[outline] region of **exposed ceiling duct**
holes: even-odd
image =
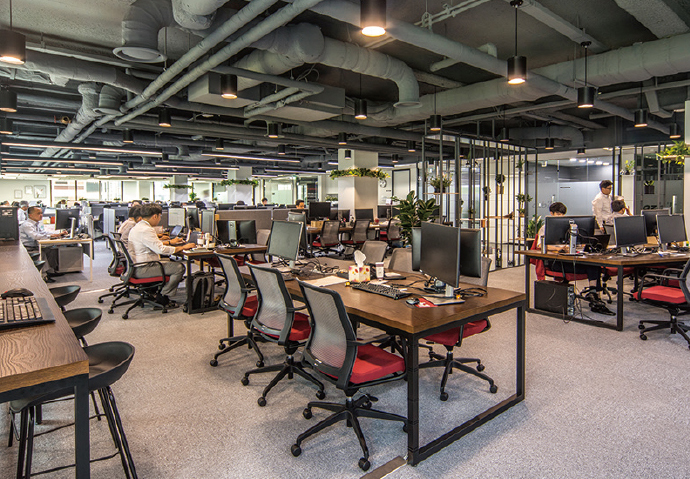
[[[145,63],[156,63],[164,61],[166,56],[158,50],[158,33],[161,29],[175,24],[172,8],[170,0],[135,0],[129,8],[122,23],[122,46],[116,48],[112,51],[116,56],[124,60]]]
[[[581,131],[573,127],[559,126],[550,125],[552,126],[529,128],[510,129],[510,136],[511,140],[540,140],[548,138],[565,140],[569,142],[568,147],[572,149],[581,148],[585,147],[583,135]]]
[[[659,38],[686,33],[690,30],[688,26],[669,6],[664,0],[615,0],[616,4],[636,18],[637,20]]]

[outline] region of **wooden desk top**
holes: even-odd
[[[312,234],[321,232],[322,228],[318,227],[306,226],[307,233]],[[348,226],[340,226],[339,233],[347,233],[353,231],[354,226],[346,225]],[[370,230],[375,230],[379,229],[383,226],[379,224],[371,223],[369,227]]]
[[[665,264],[685,262],[690,259],[690,253],[680,253],[676,255],[667,255],[661,256],[657,253],[647,253],[632,257],[628,256],[622,256],[611,253],[582,255],[575,256],[565,255],[554,253],[543,253],[538,250],[522,250],[515,253],[531,258],[535,258],[544,260],[575,261],[583,263],[589,263],[601,265],[620,266],[645,266],[657,264]]]
[[[52,313],[55,317],[55,323],[8,330],[0,332],[0,393],[20,388],[88,373],[89,369],[88,359],[39,273],[22,244],[0,244],[0,269],[3,273],[0,277],[0,291],[22,287],[29,289],[37,296],[46,298]]]
[[[93,242],[93,238],[70,238],[72,239],[64,238],[54,239],[38,240],[37,242],[42,245],[68,244],[76,244]]]
[[[242,254],[247,254],[263,252],[267,251],[267,245],[247,244],[233,248],[219,248],[206,252],[195,252],[185,251],[177,253],[185,258],[190,258],[190,259],[208,256],[212,255],[216,253],[231,255]]]

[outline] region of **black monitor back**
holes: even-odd
[[[368,219],[372,221],[374,220],[374,218],[373,209],[369,208],[364,208],[366,209],[355,209],[355,217],[357,220]]]
[[[623,216],[614,218],[614,229],[616,240],[616,246],[621,247],[634,246],[646,244],[647,240],[645,221],[644,217],[640,216]]]
[[[677,242],[683,242],[687,241],[684,217],[683,215],[670,215],[666,216],[657,216],[657,224],[659,239],[659,243],[663,244]]]
[[[243,220],[237,222],[238,241],[243,244],[257,244],[257,239],[256,224],[255,220]]]
[[[421,250],[421,227],[415,227],[411,229],[412,258],[412,268],[415,272],[420,270]]]
[[[19,240],[19,229],[17,213],[18,207],[0,207],[0,241],[15,241]]]
[[[218,220],[216,225],[217,231],[217,236],[219,240],[223,244],[227,244],[231,242],[237,240],[237,228],[236,221],[232,220]]]
[[[463,228],[460,233],[461,239],[460,254],[461,262],[460,267],[461,275],[469,277],[474,277],[481,278],[482,272],[481,249],[481,229],[475,229]]]
[[[670,208],[663,208],[661,209],[655,209],[643,210],[641,211],[642,215],[645,219],[645,223],[646,231],[648,236],[653,236],[657,234],[657,215],[666,216],[670,215]]]

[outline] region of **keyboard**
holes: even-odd
[[[51,323],[55,321],[52,315],[45,299],[31,296],[19,297],[0,299],[0,330],[43,324]],[[42,314],[44,310],[46,314]]]
[[[407,297],[411,295],[411,293],[404,292],[394,287],[380,284],[364,283],[354,283],[350,286],[354,289],[363,291],[371,293],[379,294],[396,300]]]

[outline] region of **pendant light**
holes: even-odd
[[[351,160],[352,158],[352,150],[348,149],[344,150],[344,159],[347,160]]]
[[[643,108],[635,111],[634,114],[634,127],[639,128],[646,127],[648,124],[648,110]]]
[[[509,132],[508,128],[504,127],[500,129],[500,132],[498,138],[499,142],[509,142],[510,138],[509,137]]]
[[[508,83],[515,85],[524,83],[526,79],[527,68],[526,57],[522,56],[518,56],[518,47],[517,38],[518,26],[517,22],[518,16],[518,8],[523,4],[523,0],[511,0],[509,4],[515,8],[515,55],[507,60],[507,73]]]
[[[123,130],[123,143],[130,143],[128,144],[134,143],[132,131],[128,129],[124,129],[126,130]]]
[[[9,135],[13,133],[13,123],[11,119],[4,117],[0,119],[0,134],[2,134]]]
[[[392,160],[391,160],[393,164],[394,164],[398,163],[399,159],[399,155],[397,154],[393,154],[392,156]]]
[[[163,109],[159,111],[159,119],[158,123],[160,127],[172,127],[171,116],[170,112],[167,108],[163,108]]]
[[[553,150],[555,147],[555,142],[553,138],[546,138],[545,141],[545,149],[548,150]]]
[[[338,144],[341,145],[347,145],[347,134],[343,132],[340,132],[338,135]]]
[[[282,135],[281,129],[281,125],[278,123],[271,122],[267,124],[267,134],[268,138],[280,138]]]
[[[436,113],[436,90],[435,88],[434,97],[434,114],[430,116],[429,123],[429,130],[436,132],[442,130],[442,117]]]
[[[408,141],[407,142],[407,148],[408,152],[416,152],[416,143],[414,140],[410,140]]]
[[[237,95],[238,89],[238,80],[236,75],[229,74],[221,76],[221,97],[225,99],[235,99],[239,96]]]
[[[280,155],[286,155],[286,148],[285,144],[279,144],[278,146],[278,150],[277,154]]]
[[[362,120],[367,118],[367,101],[361,98],[362,94],[362,77],[361,73],[359,78],[360,82],[360,98],[355,99],[354,110],[355,116],[354,114],[355,119]]]
[[[596,91],[594,87],[588,85],[588,48],[592,43],[589,41],[585,41],[580,44],[584,48],[585,54],[584,60],[585,66],[585,72],[584,81],[585,85],[577,89],[577,104],[578,108],[590,108],[594,106],[594,99]]]
[[[17,97],[16,93],[12,91],[5,88],[1,88],[0,91],[0,111],[8,112],[12,113],[17,112]]]
[[[360,11],[360,23],[362,34],[371,37],[376,37],[384,35],[386,32],[386,0],[361,0]]]
[[[0,61],[3,62],[15,65],[21,65],[25,63],[26,54],[25,51],[26,40],[25,36],[12,30],[13,23],[12,10],[12,0],[9,0],[9,14],[10,20],[9,24],[10,28],[9,30],[0,30]]]
[[[680,126],[676,123],[672,123],[670,126],[670,131],[669,138],[672,139],[677,139],[681,138],[681,130]]]
[[[215,142],[215,150],[219,151],[223,151],[224,149],[224,141],[222,138],[218,138]]]
[[[586,153],[586,149],[584,148],[578,148],[577,151],[577,155],[585,155]]]

